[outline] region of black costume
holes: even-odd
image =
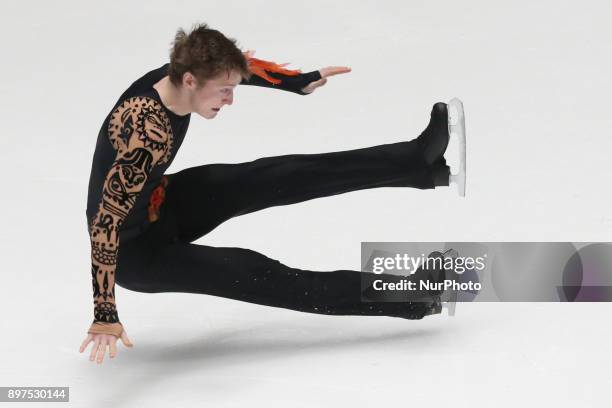
[[[440,103],[433,107],[431,123],[421,137],[408,141],[339,152],[316,154],[296,154],[263,158],[239,164],[209,164],[186,169],[173,174],[164,174],[182,143],[190,121],[190,114],[179,116],[165,107],[153,85],[167,75],[168,63],[142,76],[123,93],[105,120],[99,132],[90,178],[87,211],[88,229],[92,243],[92,283],[94,291],[95,318],[89,333],[122,333],[115,304],[114,282],[127,289],[143,292],[182,292],[207,294],[306,312],[345,315],[380,315],[419,319],[432,312],[432,302],[388,302],[368,293],[368,283],[373,279],[400,280],[398,276],[373,274],[347,270],[316,272],[292,268],[249,249],[211,247],[191,243],[230,218],[273,206],[285,205],[357,190],[379,187],[410,187],[429,190],[437,185],[448,185],[448,169],[443,159],[428,153],[429,146],[423,141],[436,125],[445,125],[446,113]],[[291,76],[269,73],[272,78],[283,80],[275,84],[256,75],[241,84],[271,87],[302,94],[302,87],[321,77],[318,71]]]

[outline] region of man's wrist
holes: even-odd
[[[97,321],[94,321],[90,327],[88,331],[89,334],[108,334],[113,335],[117,337],[120,337],[123,331],[123,327],[121,322],[110,323]]]

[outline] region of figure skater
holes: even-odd
[[[91,248],[94,319],[80,348],[81,353],[93,342],[89,360],[101,363],[108,345],[110,358],[116,355],[118,337],[128,347],[133,346],[118,316],[115,294],[115,283],[129,290],[151,293],[170,292],[200,293],[304,312],[334,315],[375,315],[417,319],[440,312],[438,294],[424,294],[402,301],[390,301],[370,290],[373,278],[394,282],[403,277],[346,270],[316,272],[290,267],[249,249],[200,245],[192,243],[230,218],[275,206],[286,205],[358,190],[381,187],[407,187],[426,189],[449,185],[452,177],[444,158],[449,139],[448,104],[435,103],[426,130],[412,140],[352,150],[317,154],[290,154],[235,164],[217,163],[188,168],[173,174],[165,174],[181,145],[193,112],[207,119],[215,119],[224,106],[233,104],[233,90],[239,84],[261,86],[306,95],[326,84],[330,77],[351,72],[350,67],[332,66],[306,73],[254,57],[253,51],[241,52],[235,41],[203,24],[196,24],[189,35],[179,28],[173,43],[169,62],[137,79],[120,97],[105,119],[99,132],[90,176],[86,211]]]

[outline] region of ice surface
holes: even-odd
[[[135,346],[99,367],[77,352],[92,317],[89,249],[85,213],[87,182],[98,128],[121,92],[139,75],[164,63],[176,29],[203,20],[266,58],[308,71],[330,65],[349,65],[353,72],[329,79],[328,84],[306,97],[255,87],[238,88],[233,104],[212,122],[194,116],[187,137],[170,171],[206,163],[246,161],[265,156],[343,150],[412,139],[427,125],[432,104],[457,96],[465,103],[470,175],[465,199],[448,190],[372,189],[254,213],[229,221],[200,241],[209,245],[249,247],[290,265],[312,270],[359,269],[360,241],[609,241],[612,231],[610,182],[611,118],[608,111],[612,66],[609,50],[611,3],[603,1],[563,2],[498,2],[476,1],[342,2],[225,1],[143,2],[8,2],[0,16],[3,57],[0,80],[3,129],[0,133],[3,183],[1,245],[2,251],[0,385],[44,385],[71,386],[71,407],[146,406],[281,407],[398,406],[508,407],[523,406],[601,406],[610,398],[610,304],[459,304],[455,318],[430,317],[418,322],[390,318],[317,316],[203,296],[183,294],[141,294],[117,288],[119,314]]]

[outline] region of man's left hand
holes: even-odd
[[[327,78],[336,75],[351,72],[351,68],[342,66],[329,66],[331,67],[326,67],[319,70],[320,76],[321,74],[321,79],[312,82],[302,89],[302,92],[309,94],[313,92],[317,88],[321,87],[327,83]]]
[[[330,67],[321,68],[318,73],[321,75],[321,79],[314,81],[310,83],[305,87],[300,90],[308,95],[313,92],[317,88],[321,87],[327,83],[327,78],[336,75],[351,72],[351,68],[343,66],[328,66]],[[250,58],[254,56],[256,50],[248,50],[243,53],[246,58]],[[288,64],[280,64],[282,67]]]

